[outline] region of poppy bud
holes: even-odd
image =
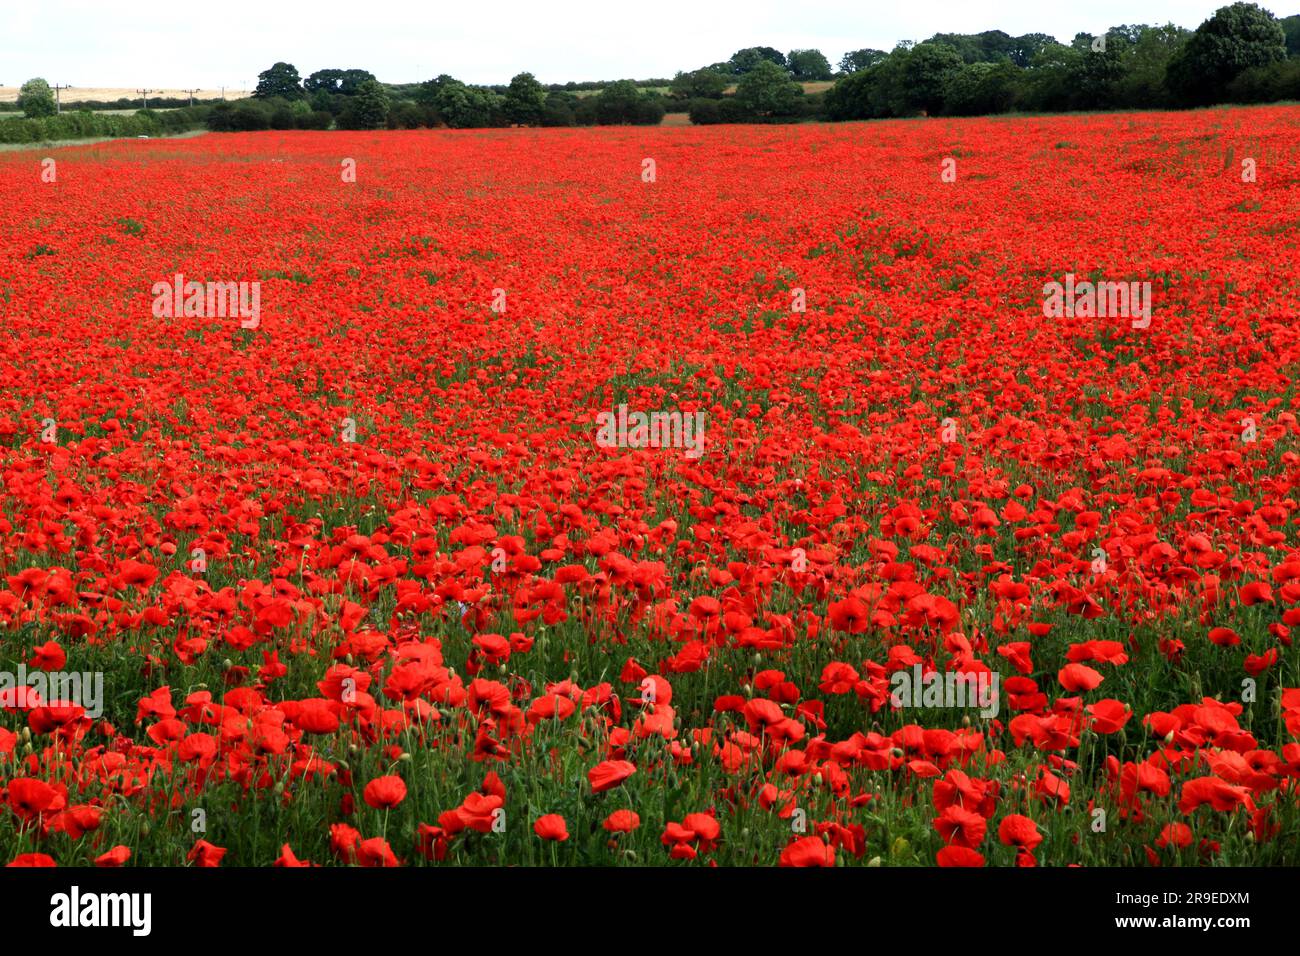
[[[867,862],[866,866],[870,868],[878,868],[882,865],[882,860],[880,856],[874,856]]]
[[[229,671],[235,666],[232,660],[228,658],[222,660],[222,667],[224,671]]]
[[[412,761],[412,755],[408,752],[402,752],[397,759],[401,762],[404,762],[408,763]]]

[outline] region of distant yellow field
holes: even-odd
[[[111,102],[121,98],[140,99],[135,88],[106,88],[74,87],[60,91],[60,102],[65,105],[90,100]],[[185,90],[173,89],[156,89],[149,94],[150,101],[157,98],[182,98],[190,96]],[[0,86],[0,102],[13,102],[17,100],[20,88],[16,86]],[[194,95],[196,99],[212,99],[219,98],[223,95],[220,89],[196,90]],[[224,91],[226,99],[239,99],[248,96],[249,92],[228,88]]]
[[[834,85],[834,81],[808,81],[804,82],[799,82],[805,94],[809,94],[823,92],[829,89]],[[726,88],[724,92],[730,94],[736,92],[737,86],[733,84]]]

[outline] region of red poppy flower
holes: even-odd
[[[548,814],[539,818],[534,822],[533,827],[535,834],[543,840],[562,842],[569,838],[569,834],[566,828],[566,823],[563,817],[557,814]]]
[[[621,760],[607,760],[597,765],[589,770],[587,776],[594,793],[601,793],[618,786],[636,772],[636,766],[629,761]]]
[[[365,786],[363,793],[363,800],[372,808],[384,810],[389,810],[401,804],[407,794],[407,789],[404,782],[400,777],[392,775],[378,777],[372,780]]]
[[[835,863],[835,849],[818,836],[808,836],[793,841],[781,852],[779,865],[783,867],[833,867]]]
[[[630,810],[623,809],[614,811],[603,821],[602,826],[606,831],[617,833],[629,833],[640,827],[640,818],[638,814]]]
[[[67,656],[62,647],[55,641],[49,641],[33,649],[33,657],[27,662],[29,666],[46,671],[58,671],[63,669],[66,664]]]
[[[186,859],[193,863],[198,867],[209,868],[219,867],[222,859],[228,850],[212,844],[205,840],[199,839],[187,854]]]

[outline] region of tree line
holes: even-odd
[[[1012,112],[1183,108],[1225,103],[1257,103],[1300,99],[1300,14],[1279,20],[1255,3],[1237,2],[1221,8],[1193,31],[1174,25],[1119,25],[1099,35],[1079,33],[1067,44],[1041,32],[1012,36],[998,29],[975,34],[939,33],[920,43],[906,41],[889,51],[866,48],[845,52],[835,68],[819,49],[742,48],[728,59],[664,78],[542,85],[530,72],[520,72],[506,85],[470,85],[445,74],[418,84],[386,84],[364,69],[321,69],[303,78],[292,64],[280,61],[261,73],[251,100],[222,101],[180,110],[170,126],[202,124],[215,131],[271,129],[350,129],[658,124],[667,112],[688,113],[692,123],[792,122],[809,119],[848,120],[926,115],[972,116]],[[37,79],[24,85],[17,105],[30,121],[0,121],[0,139],[38,135],[31,121],[57,120],[60,127],[97,124],[54,117],[53,96],[47,82]],[[829,89],[810,93],[803,84],[833,80]],[[162,112],[144,124],[161,128]]]

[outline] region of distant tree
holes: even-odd
[[[293,65],[283,62],[278,62],[269,69],[259,74],[257,87],[252,95],[257,98],[268,98],[277,96],[287,100],[299,99],[305,95],[300,83],[298,71]]]
[[[362,82],[377,79],[370,71],[358,69],[323,69],[313,73],[302,82],[302,88],[309,95],[321,90],[331,93],[349,96],[356,95]]]
[[[619,80],[606,86],[595,99],[596,116],[598,124],[605,125],[631,123],[636,115],[638,106],[642,95],[635,82],[630,80]]]
[[[755,69],[760,63],[765,61],[770,62],[784,69],[787,65],[785,56],[779,51],[771,47],[760,46],[742,49],[733,54],[728,64],[729,72],[735,76],[741,76]]]
[[[1054,37],[1040,33],[1031,33],[1014,38],[1008,55],[1013,63],[1019,67],[1026,68],[1030,67],[1036,57],[1048,48],[1059,45]]]
[[[1082,53],[1072,47],[1054,42],[1037,52],[1025,73],[1021,87],[1019,108],[1033,112],[1065,111],[1071,109],[1074,101],[1074,84],[1081,65]]]
[[[231,115],[231,131],[250,131],[265,130],[270,128],[270,119],[266,108],[252,102],[244,101],[235,105]]]
[[[688,111],[690,122],[696,125],[712,125],[721,122],[721,100],[709,98],[698,98],[690,102]]]
[[[437,78],[420,83],[413,96],[417,102],[427,106],[436,106],[437,99],[442,89],[449,84],[460,83],[448,74],[441,74]]]
[[[38,118],[55,115],[56,111],[56,103],[54,94],[48,82],[42,78],[34,78],[27,81],[21,86],[17,104],[27,118]]]
[[[383,86],[375,80],[368,80],[361,83],[356,94],[348,108],[355,120],[355,129],[377,129],[386,125],[390,109],[390,98]]]
[[[840,73],[846,75],[862,71],[884,59],[889,55],[884,51],[868,48],[862,49],[845,53],[838,65]]]
[[[1099,38],[1086,34],[1080,35],[1072,46],[1080,53],[1070,77],[1072,89],[1069,106],[1075,109],[1108,109],[1116,107],[1119,96],[1119,84],[1126,74],[1129,55],[1135,36],[1127,26],[1108,30],[1104,36],[1104,42],[1098,42]]]
[[[492,126],[502,109],[502,98],[491,90],[467,86],[463,83],[449,77],[441,77],[433,82],[438,84],[433,100],[434,107],[447,125],[453,128],[475,128]]]
[[[678,72],[670,84],[670,91],[673,96],[684,99],[707,98],[718,98],[722,96],[730,81],[727,76],[711,68],[704,68],[689,73]]]
[[[1167,67],[1167,81],[1172,93],[1187,105],[1201,105],[1223,100],[1229,82],[1246,69],[1267,65],[1286,58],[1286,34],[1274,16],[1253,3],[1238,2],[1222,8],[1202,24],[1172,57]]]
[[[789,115],[795,111],[803,94],[803,88],[791,79],[787,70],[773,62],[764,60],[740,78],[735,96],[736,101],[746,109],[758,115],[775,116]]]
[[[1167,66],[1173,54],[1192,33],[1186,29],[1169,23],[1162,26],[1138,26],[1135,40],[1126,50],[1125,73],[1115,84],[1115,105],[1122,108],[1165,107],[1171,104],[1165,81]]]
[[[1011,107],[1015,94],[1015,84],[1020,70],[1008,61],[1000,63],[980,62],[965,64],[958,70],[949,75],[943,92],[944,112],[949,115],[964,116],[990,115],[1005,112]]]
[[[347,69],[342,71],[339,81],[339,93],[346,96],[357,95],[365,83],[369,81],[376,81],[376,77],[370,72],[362,69]]]
[[[1229,102],[1240,103],[1261,103],[1279,100],[1300,100],[1300,58],[1290,58],[1260,67],[1254,67],[1244,71],[1232,80],[1227,86],[1226,97]]]
[[[923,110],[930,114],[936,114],[942,110],[944,88],[950,76],[962,67],[963,62],[959,54],[950,47],[942,44],[924,43],[916,46],[908,52],[903,68],[903,79],[906,99],[910,108]]]
[[[826,57],[817,49],[797,49],[790,51],[786,58],[789,71],[796,80],[803,81],[822,81],[831,79],[832,73],[830,64]]]
[[[540,123],[546,103],[546,91],[531,73],[523,72],[513,77],[504,96],[503,108],[510,122],[517,125],[534,126]]]
[[[903,93],[902,70],[908,51],[901,45],[883,59],[865,69],[843,77],[825,94],[825,111],[830,118],[839,120],[881,118],[901,115],[908,110]]]
[[[561,127],[574,126],[576,122],[576,114],[575,109],[578,103],[578,97],[569,92],[552,92],[547,96],[544,109],[541,118],[541,125],[547,127]]]
[[[1300,14],[1285,17],[1279,22],[1285,32],[1287,55],[1292,58],[1300,57]]]
[[[314,72],[303,80],[302,87],[306,93],[313,94],[319,91],[325,91],[331,93],[338,93],[343,71],[338,69],[323,69]]]

